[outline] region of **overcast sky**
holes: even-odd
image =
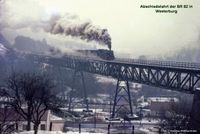
[[[41,31],[37,31],[18,29],[13,30],[14,27],[22,25],[27,22],[46,21],[53,14],[66,14],[66,13],[79,16],[82,20],[89,20],[93,24],[102,28],[107,28],[112,38],[112,49],[117,52],[130,53],[133,55],[163,55],[170,54],[183,47],[199,45],[196,41],[199,39],[200,23],[200,0],[4,0],[1,4],[1,27],[7,27],[1,30],[4,35],[11,40],[18,34],[23,34],[31,36],[34,38],[42,38]],[[156,14],[154,9],[141,9],[140,6],[142,4],[146,5],[151,4],[153,5],[158,4],[189,4],[193,5],[193,9],[179,9],[177,14]],[[51,37],[58,41],[60,38],[61,42],[65,42],[68,39],[64,39],[56,35],[44,35],[45,38]],[[9,25],[9,27],[5,26]]]

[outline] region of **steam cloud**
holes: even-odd
[[[45,31],[54,35],[57,34],[74,37],[88,42],[93,41],[97,42],[99,45],[106,46],[111,50],[111,38],[109,34],[107,29],[102,29],[97,26],[94,26],[91,22],[87,21],[80,20],[79,17],[68,14],[64,15],[65,16],[55,15],[55,14],[50,17],[50,19],[46,19],[44,20],[42,16],[37,16],[33,19],[24,20],[27,16],[24,17],[18,16],[21,17],[21,22],[20,19],[16,19],[17,21],[14,20],[10,17],[7,16],[13,16],[13,12],[12,15],[9,14],[11,13],[6,11],[10,9],[5,10],[5,1],[0,1],[0,18],[3,22],[0,22],[0,30],[1,30],[6,27],[13,29],[31,28],[33,30],[37,32],[37,30],[40,31],[41,29]],[[4,12],[7,13],[3,14],[2,13]],[[10,20],[5,19],[7,18],[9,19]]]
[[[91,41],[95,41],[102,45],[107,45],[107,46],[111,51],[111,38],[109,34],[107,29],[102,29],[97,27],[93,25],[89,22],[78,22],[76,17],[72,17],[67,16],[63,17],[54,17],[53,23],[51,27],[50,32],[53,34],[63,34],[67,36],[77,37],[83,40],[86,40],[87,42]]]

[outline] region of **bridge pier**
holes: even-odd
[[[116,88],[115,93],[113,106],[111,118],[115,118],[116,116],[122,108],[128,109],[128,111],[127,112],[131,114],[132,115],[133,115],[132,106],[131,97],[129,83],[128,81],[118,79]],[[124,100],[124,102],[123,103],[125,102],[126,104],[120,104],[120,99],[121,101]],[[129,108],[126,107],[126,106],[127,103]]]
[[[195,91],[193,99],[193,101],[191,115],[190,124],[190,128],[193,129],[200,131],[200,88],[197,88]]]
[[[84,96],[83,96],[85,107],[88,112],[89,109],[88,100],[86,87],[85,84],[84,75],[82,71],[76,70],[75,69],[73,76],[72,85],[72,89],[70,93],[70,97],[68,110],[71,111],[72,107],[72,99],[74,95],[73,96],[75,83],[76,81],[76,77],[79,76],[81,77],[81,80],[83,88]]]

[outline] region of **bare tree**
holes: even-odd
[[[4,91],[4,88],[0,87],[0,100],[1,98],[0,105],[0,134],[6,134],[11,133],[15,131],[16,131],[17,123],[18,119],[19,121],[20,116],[16,113],[14,113],[14,109],[8,105],[10,103],[11,99],[7,97]]]
[[[10,105],[14,108],[16,112],[26,120],[27,120],[27,130],[29,131],[31,127],[31,121],[34,125],[34,133],[37,134],[38,128],[40,124],[41,120],[45,113],[49,110],[58,110],[61,105],[60,101],[59,100],[53,92],[54,86],[52,82],[47,76],[44,75],[25,73],[23,74],[11,74],[13,75],[8,78],[6,89],[4,91],[7,96],[12,99]]]
[[[0,109],[0,134],[7,134],[15,131],[16,129],[17,122],[19,119],[19,115],[15,113],[13,113],[13,109],[11,107],[5,106],[5,107]]]

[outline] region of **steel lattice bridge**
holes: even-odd
[[[115,117],[117,112],[125,105],[118,105],[118,103],[121,99],[125,99],[129,104],[129,109],[131,114],[133,113],[132,110],[131,97],[130,93],[129,82],[134,82],[162,88],[171,90],[193,94],[197,86],[200,79],[200,63],[192,63],[169,61],[142,60],[130,59],[117,59],[109,61],[110,60],[104,60],[96,58],[91,58],[78,56],[74,56],[66,55],[62,57],[57,57],[34,55],[28,55],[33,61],[38,62],[59,66],[75,70],[75,74],[80,73],[82,78],[82,82],[84,83],[83,72],[86,72],[114,78],[118,80],[115,93],[113,109],[112,113],[112,117]],[[84,84],[83,88],[85,92],[84,96],[87,110],[88,109],[87,94]],[[127,93],[127,96],[124,96],[124,93],[122,95],[122,91]],[[69,110],[71,107],[69,105]]]

